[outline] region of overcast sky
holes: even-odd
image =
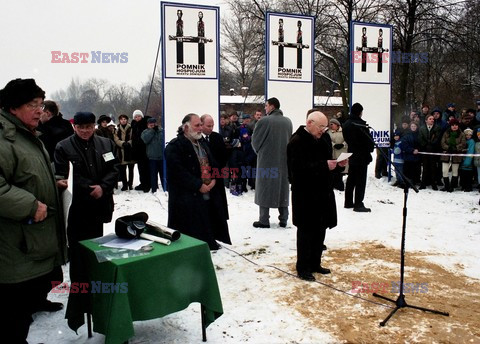
[[[50,0],[46,1],[28,0],[20,0],[10,1],[2,0],[0,6],[2,17],[0,24],[0,64],[1,68],[0,79],[0,88],[4,87],[7,82],[15,78],[35,78],[38,85],[47,92],[47,97],[57,90],[66,89],[73,77],[83,80],[93,77],[107,80],[113,84],[125,83],[134,87],[138,87],[149,78],[153,70],[160,34],[160,0]],[[87,53],[89,54],[88,63],[52,63],[52,51]],[[127,53],[128,63],[92,63],[91,51],[100,51],[104,53]],[[223,0],[189,0],[182,3],[219,6]]]

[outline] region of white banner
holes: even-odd
[[[181,123],[182,118],[189,113],[195,113],[199,115],[210,114],[216,121],[215,125],[218,129],[219,103],[219,7],[192,5],[186,4],[161,2],[162,67],[163,123],[165,134],[165,142],[167,143],[176,136],[176,132]]]
[[[266,92],[266,98],[275,97],[279,99],[283,113],[293,121],[294,132],[299,125],[305,124],[306,112],[313,107],[313,66],[314,36],[314,17],[267,12],[266,19],[266,69],[267,73]]]
[[[369,23],[352,22],[351,27],[351,42],[350,53],[351,58],[350,81],[350,106],[355,103],[361,103],[364,109],[362,118],[375,130],[371,131],[376,144],[380,147],[389,147],[390,143],[391,117],[391,64],[392,42],[392,26],[388,25],[381,25]]]

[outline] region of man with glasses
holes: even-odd
[[[314,111],[309,114],[305,125],[300,126],[291,138],[287,146],[288,175],[292,188],[292,205],[293,223],[297,228],[297,257],[296,268],[299,278],[308,281],[315,281],[315,277],[311,273],[329,274],[330,270],[321,266],[321,260],[327,228],[334,228],[337,224],[337,216],[332,172],[337,168],[337,161],[332,159],[332,145],[330,137],[326,132],[328,128],[328,119],[324,114],[318,111]],[[339,169],[347,164],[347,159],[338,163]]]
[[[278,208],[279,212],[279,227],[286,227],[288,218],[289,193],[288,172],[286,154],[285,155],[287,145],[292,133],[293,128],[291,120],[284,116],[280,108],[280,104],[278,98],[271,98],[266,101],[265,108],[266,116],[258,121],[251,139],[252,146],[257,154],[257,170],[255,185],[255,204],[259,205],[259,221],[254,221],[253,226],[257,228],[270,228],[269,215],[269,208]]]
[[[62,265],[67,262],[65,229],[62,208],[57,188],[66,188],[66,180],[56,181],[48,154],[41,141],[37,138],[36,130],[43,112],[45,93],[32,79],[17,79],[9,82],[0,92],[0,258],[0,332],[5,341],[11,343],[25,343],[32,320],[31,315],[41,307],[54,305],[58,311],[63,305],[47,301],[46,296],[52,288],[52,282],[60,283],[63,279]]]
[[[118,176],[117,159],[114,153],[114,144],[112,140],[94,134],[95,130],[95,115],[90,112],[77,112],[74,117],[74,128],[75,134],[59,142],[55,150],[55,161],[56,175],[60,178],[66,178],[69,174],[69,161],[73,166],[73,197],[68,216],[67,232],[69,245],[70,261],[70,282],[89,283],[81,258],[79,241],[90,239],[103,236],[103,224],[111,221],[114,207],[113,198],[113,190],[117,182]],[[70,327],[76,331],[83,322],[83,312],[89,312],[89,306],[81,296],[86,294],[71,293],[68,300],[67,315]],[[81,319],[74,319],[69,317],[69,310],[72,304],[77,304],[78,309],[83,310]]]
[[[368,129],[367,123],[362,119],[363,107],[360,103],[354,103],[351,108],[350,118],[345,123],[343,127],[343,134],[348,146],[348,152],[353,153],[349,160],[349,169],[345,191],[345,208],[352,208],[356,212],[371,212],[370,208],[365,207],[363,202],[365,194],[368,164],[372,161],[371,153],[375,145],[372,137]]]

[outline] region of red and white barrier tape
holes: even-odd
[[[419,151],[418,154],[429,155],[447,156],[453,156],[470,157],[480,157],[480,154],[460,154],[452,153],[454,154],[448,153],[441,153],[427,152],[423,152]]]

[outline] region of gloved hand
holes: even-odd
[[[344,144],[335,144],[333,147],[338,150],[344,148]]]
[[[124,148],[130,146],[129,142],[125,141],[122,145]]]

